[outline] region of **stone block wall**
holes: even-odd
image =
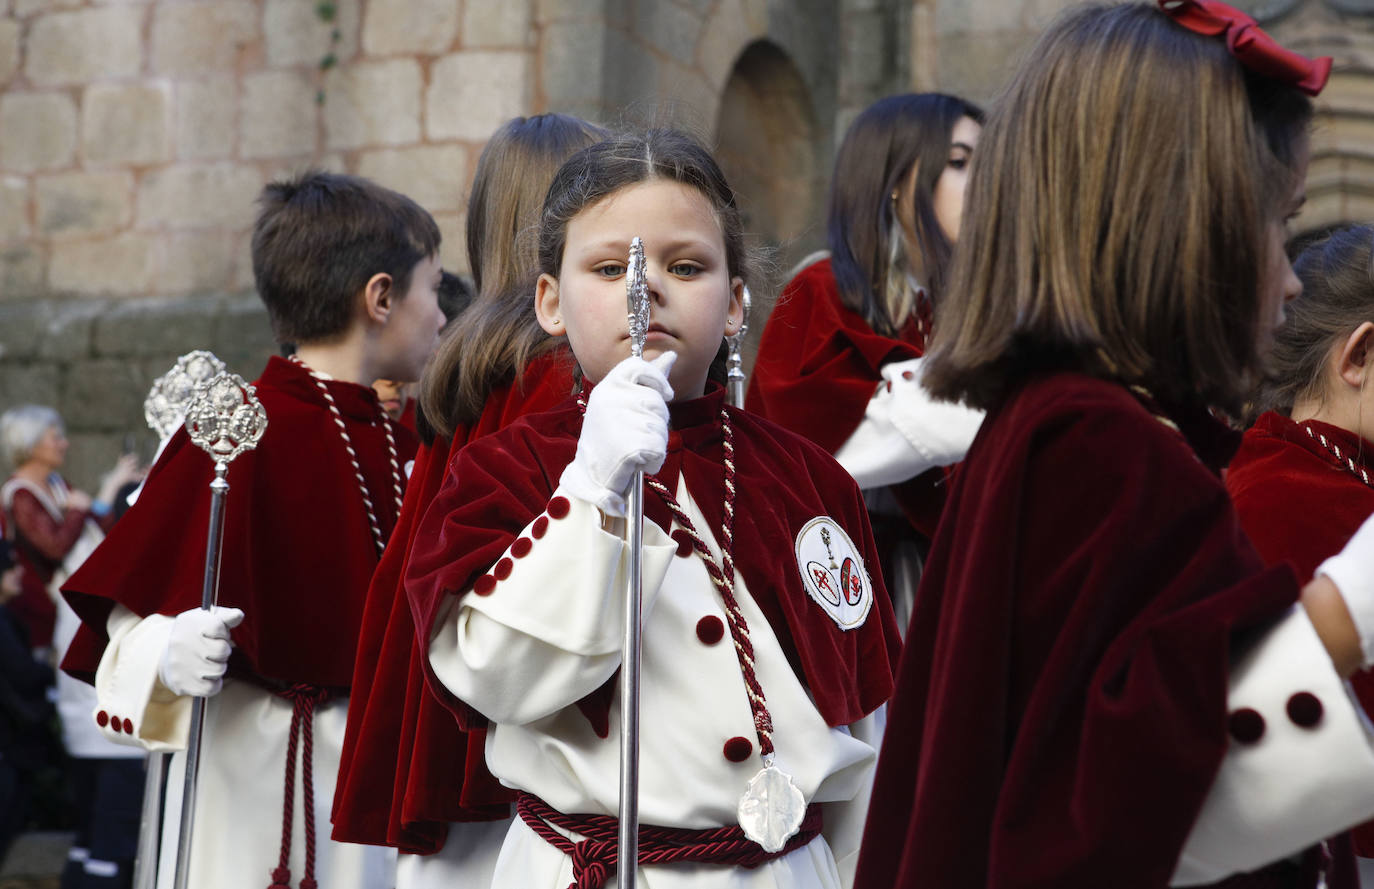
[[[0,0],[0,410],[20,401],[49,401],[66,415],[73,438],[72,478],[88,488],[129,436],[146,442],[140,404],[150,382],[186,350],[209,347],[252,376],[273,349],[264,314],[253,296],[248,240],[255,196],[268,179],[310,166],[361,174],[413,196],[434,214],[444,235],[443,263],[464,272],[465,204],[473,171],[488,134],[512,116],[556,109],[611,124],[671,122],[714,140],[760,241],[774,248],[780,270],[820,244],[821,212],[835,145],[853,116],[878,97],[895,91],[941,89],[987,103],[1033,36],[1068,0],[472,0]],[[1314,231],[1343,220],[1374,217],[1374,18],[1370,4],[1343,0],[1235,0],[1239,5],[1272,11],[1266,26],[1304,52],[1336,54],[1338,71],[1320,105],[1307,207],[1297,228]]]
[[[71,444],[64,473],[77,485],[91,491],[119,454],[129,447],[146,460],[152,457],[157,441],[143,419],[143,401],[153,381],[171,367],[179,355],[196,348],[209,349],[226,361],[232,371],[252,380],[275,349],[266,315],[256,296],[250,293],[230,296],[135,300],[108,298],[0,302],[0,409],[27,402],[55,406],[64,417]]]

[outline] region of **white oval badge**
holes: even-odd
[[[845,531],[832,518],[820,516],[809,521],[797,535],[795,547],[798,567],[808,594],[835,622],[841,629],[848,630],[863,625],[873,602],[872,583],[859,552]]]

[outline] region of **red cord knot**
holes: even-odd
[[[273,869],[272,874],[272,882],[267,889],[291,889],[290,884],[290,874],[288,869],[284,867],[278,867]]]
[[[618,841],[586,840],[575,844],[572,854],[574,881],[567,889],[601,889],[607,880],[610,872],[617,864]]]

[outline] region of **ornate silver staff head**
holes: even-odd
[[[650,299],[646,276],[646,264],[645,253],[642,241],[639,237],[634,237],[631,243],[626,279],[627,285],[627,299],[631,356],[642,357],[650,319]]]
[[[196,350],[181,356],[171,368],[154,382],[144,403],[145,420],[160,439],[167,439],[182,422],[196,391],[196,387],[226,370],[226,365],[210,351]]]
[[[215,460],[217,473],[241,454],[256,447],[267,426],[266,412],[255,394],[255,388],[234,373],[222,372],[196,387],[195,396],[187,411],[185,426],[193,443],[204,450]]]

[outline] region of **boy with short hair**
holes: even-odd
[[[408,198],[357,177],[315,172],[265,187],[252,240],[255,279],[278,340],[298,345],[291,359],[272,357],[255,385],[269,423],[260,443],[229,465],[219,600],[213,611],[199,609],[213,461],[179,430],[152,471],[137,503],[63,590],[84,622],[63,668],[96,684],[100,705],[95,721],[111,739],[157,750],[184,750],[192,695],[208,695],[188,884],[201,889],[289,886],[295,873],[303,889],[390,886],[391,851],[330,842],[328,822],[362,610],[369,579],[399,511],[404,481],[402,468],[416,450],[414,437],[387,419],[369,385],[378,376],[415,380],[435,346],[443,318],[437,306],[440,232],[431,216]],[[174,866],[183,756],[177,754],[170,770],[159,883],[169,886]]]

